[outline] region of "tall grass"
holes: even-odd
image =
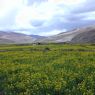
[[[49,45],[1,45],[0,50],[0,95],[94,95],[95,93],[95,46],[93,45],[61,45],[51,44]]]

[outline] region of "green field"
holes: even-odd
[[[48,45],[0,45],[0,95],[95,95],[95,46],[94,44],[90,45],[80,45],[54,44],[50,44]]]

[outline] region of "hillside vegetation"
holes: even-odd
[[[80,45],[54,44],[50,44],[48,45],[0,45],[0,95],[95,95],[95,46],[94,44],[88,45]]]

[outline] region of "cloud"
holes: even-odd
[[[27,5],[30,6],[34,4],[35,3],[39,3],[49,1],[47,0],[27,0]]]
[[[0,26],[2,29],[6,29],[13,30],[17,32],[20,32],[28,34],[34,34],[47,35],[51,35],[62,32],[62,31],[67,30],[67,31],[75,28],[88,25],[93,24],[95,23],[95,16],[94,18],[95,13],[95,9],[94,4],[95,4],[95,0],[13,0],[0,0],[0,5],[3,5],[1,6],[0,7]]]
[[[83,13],[95,11],[95,0],[86,0],[86,1],[83,5],[79,6],[79,8],[78,9],[74,9],[73,12],[74,13]]]
[[[37,22],[35,21],[39,22],[43,21],[41,22],[47,22],[52,19],[54,15],[59,13],[59,10],[62,10],[58,8],[60,7],[55,6],[55,5],[48,2],[44,2],[42,3],[38,4],[40,5],[33,3],[35,4],[31,6],[27,6],[23,8],[21,8],[23,9],[19,11],[17,16],[16,17],[16,23],[22,27],[24,26],[22,25],[26,26],[23,24],[27,24],[26,25],[33,21],[34,23],[34,21]]]
[[[23,0],[13,0],[15,1],[11,0],[0,0],[0,28],[1,30],[5,30],[9,28],[11,29],[11,27],[12,29],[15,24],[15,18],[17,14],[18,11],[22,5]]]

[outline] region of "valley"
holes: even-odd
[[[89,26],[83,27],[74,29],[72,30],[68,30],[70,31],[60,33],[56,35],[51,36],[47,36],[33,35],[32,34],[30,35],[25,34],[21,33],[12,32],[6,31],[0,31],[0,44],[20,44],[35,43],[69,43],[80,44],[95,43],[95,25],[91,25]]]

